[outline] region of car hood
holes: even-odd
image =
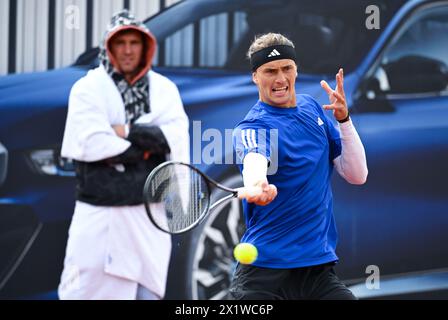
[[[76,81],[87,73],[87,68],[73,66],[53,71],[13,75],[0,77],[0,140],[4,141],[13,139],[15,142],[22,141],[28,136],[32,134],[36,139],[43,135],[47,135],[46,144],[51,140],[51,136],[55,134],[51,128],[57,129],[57,136],[61,139],[64,123],[50,124],[55,122],[64,122],[70,92],[71,88]],[[233,72],[218,70],[211,70],[159,68],[156,71],[170,78],[178,87],[191,122],[196,121],[202,121],[205,128],[228,129],[233,128],[237,121],[242,118],[258,99],[257,87],[252,83],[250,72]],[[315,96],[324,93],[319,84],[320,77],[302,75],[297,82],[297,92],[309,94]]]
[[[37,114],[44,113],[56,108],[66,108],[70,91],[73,84],[87,72],[86,69],[75,67],[69,67],[62,69],[44,72],[19,74],[2,77],[0,77],[0,130],[2,130],[18,121],[22,121],[33,117]]]
[[[0,78],[0,127],[8,126],[16,120],[22,120],[33,117],[37,113],[46,112],[50,109],[63,107],[67,106],[69,94],[72,86],[80,78],[86,74],[87,69],[79,67],[68,67],[62,69],[45,72],[19,74],[1,77]],[[257,95],[257,88],[252,82],[249,72],[232,72],[216,70],[178,69],[161,68],[156,70],[174,81],[180,90],[184,104],[188,106],[206,103],[211,107],[211,102]],[[313,95],[320,94],[319,78],[312,76],[303,76],[297,80],[297,90],[301,93],[305,93]]]

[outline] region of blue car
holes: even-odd
[[[381,298],[448,297],[448,190],[446,186],[448,155],[448,1],[377,0],[373,6],[370,0],[336,0],[328,7],[328,1],[316,0],[243,0],[181,1],[145,22],[159,40],[160,48],[155,69],[174,81],[180,90],[190,121],[193,164],[223,184],[236,188],[242,183],[231,152],[229,132],[258,99],[257,89],[251,80],[250,67],[244,55],[255,35],[270,31],[283,33],[295,43],[299,60],[296,92],[313,95],[322,105],[329,99],[318,83],[324,78],[333,87],[335,74],[341,66],[345,72],[345,89],[352,118],[366,149],[369,172],[368,182],[362,186],[350,186],[335,174],[333,182],[335,215],[340,236],[338,274],[359,298]],[[71,86],[97,64],[98,48],[86,51],[71,67],[46,72],[0,77],[0,298],[57,298],[56,290],[62,269],[69,224],[74,207],[75,183],[73,167],[70,159],[61,158],[60,151]],[[225,297],[234,265],[232,251],[244,230],[241,205],[236,201],[214,211],[202,225],[186,234],[173,237],[173,248],[166,299],[220,299]]]

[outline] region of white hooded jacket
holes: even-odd
[[[77,200],[69,235],[63,272],[59,289],[60,299],[134,299],[138,283],[151,291],[160,298],[164,296],[171,248],[170,236],[156,229],[148,219],[143,205],[115,207],[95,206]],[[77,82],[73,87],[70,95],[67,119],[61,153],[62,156],[80,161],[90,162],[100,160],[121,154],[130,146],[130,142],[116,135],[111,125],[125,125],[125,110],[122,98],[115,84],[103,66],[99,66]],[[153,71],[149,71],[151,112],[140,117],[136,122],[159,126],[168,142],[171,150],[170,159],[189,162],[189,145],[188,122],[177,87],[167,78]],[[117,281],[111,286],[102,286],[106,274],[129,281]]]

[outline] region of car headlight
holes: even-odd
[[[59,150],[55,149],[44,149],[42,150],[35,150],[30,153],[30,157],[31,161],[35,168],[39,173],[47,175],[70,176],[75,176],[75,170],[73,160],[61,157]]]

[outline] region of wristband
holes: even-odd
[[[343,120],[338,120],[338,119],[336,120],[340,123],[343,123],[349,121],[350,119],[350,114],[348,113],[346,118],[342,119]]]

